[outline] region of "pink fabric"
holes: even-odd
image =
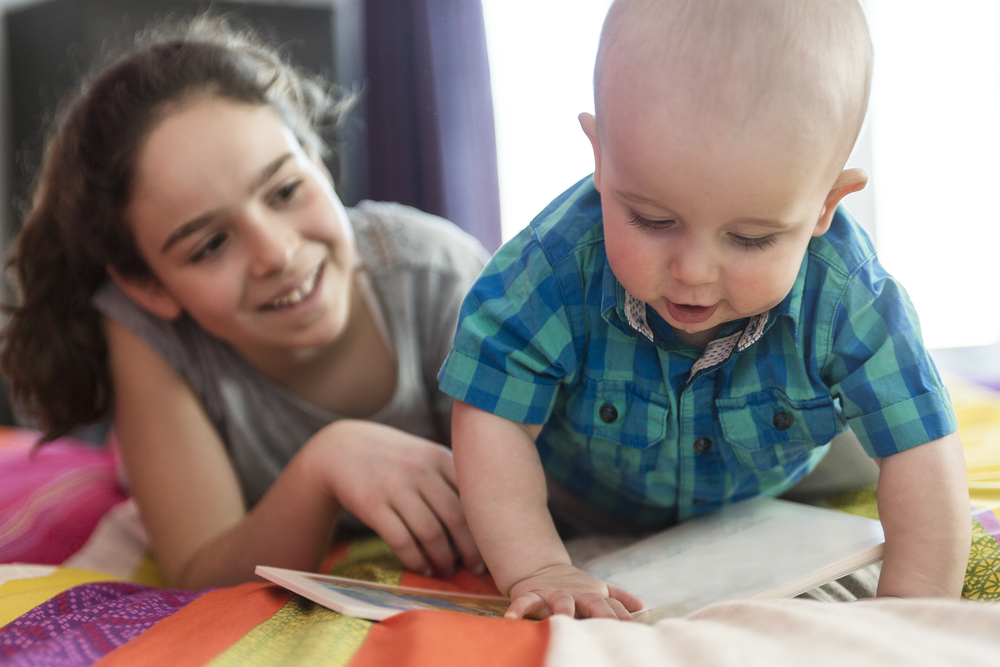
[[[0,428],[0,563],[17,562],[48,564],[60,564],[83,546],[103,514],[116,504],[126,499],[116,477],[114,456],[110,448],[95,446],[68,437],[59,439],[32,451],[39,432],[23,429]]]

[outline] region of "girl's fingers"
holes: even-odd
[[[454,571],[456,556],[447,531],[432,508],[420,494],[415,493],[411,496],[400,500],[393,507],[423,552],[430,560],[435,571],[449,576]]]
[[[412,571],[424,573],[432,571],[433,567],[431,562],[416,541],[404,522],[391,507],[386,506],[379,511],[375,512],[369,525],[386,543],[400,560],[405,568]]]
[[[426,501],[445,528],[450,537],[452,549],[456,551],[466,568],[480,574],[485,568],[483,561],[467,523],[459,496],[455,490],[446,482],[438,484],[431,484],[424,495]]]

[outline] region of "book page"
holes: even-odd
[[[715,513],[680,524],[613,553],[598,557],[584,564],[584,569],[639,596],[651,611],[644,620],[685,615],[712,603],[730,600],[772,597],[790,597],[842,576],[880,559],[884,545],[884,534],[878,521],[841,512],[772,498],[758,498],[729,506]]]
[[[503,617],[510,600],[502,597],[405,587],[258,565],[254,573],[341,614],[372,620],[382,620],[404,611],[429,609],[451,611],[482,616]]]

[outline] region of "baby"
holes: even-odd
[[[560,509],[574,522],[638,532],[666,526],[750,497],[781,494],[815,467],[835,435],[849,426],[880,467],[877,496],[887,544],[878,596],[959,596],[971,543],[965,465],[950,399],[920,338],[918,320],[903,289],[879,264],[870,239],[839,203],[867,184],[866,172],[845,166],[864,120],[870,84],[872,44],[857,0],[616,0],[604,24],[595,72],[595,114],[579,118],[595,152],[595,172],[560,196],[492,259],[465,300],[454,346],[439,378],[444,391],[454,397],[453,442],[460,493],[474,537],[499,589],[511,597],[510,618],[559,614],[629,618],[642,602],[572,566],[552,515]]]

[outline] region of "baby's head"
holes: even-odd
[[[653,307],[683,339],[703,347],[723,323],[764,312],[778,304],[790,291],[810,238],[826,232],[840,198],[865,186],[867,175],[861,170],[844,168],[865,117],[871,74],[871,46],[864,15],[854,0],[619,0],[612,5],[603,29],[595,73],[595,116],[580,117],[596,153],[595,183],[601,193],[609,264],[627,290]]]

